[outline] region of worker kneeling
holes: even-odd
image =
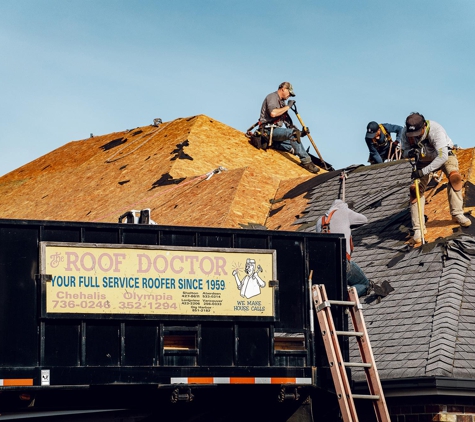
[[[261,130],[269,141],[269,147],[285,151],[296,155],[300,158],[301,166],[311,173],[317,173],[321,170],[315,165],[300,140],[301,136],[306,136],[309,132],[305,130],[302,132],[294,126],[288,112],[296,101],[287,99],[295,96],[292,85],[288,82],[284,82],[279,85],[278,90],[266,96],[262,104],[259,121],[259,125]]]

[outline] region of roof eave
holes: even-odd
[[[412,378],[381,380],[384,393],[386,397],[430,396],[438,395],[439,396],[450,396],[454,395],[461,396],[475,396],[475,379],[450,378],[444,377],[416,377]],[[354,393],[361,393],[367,389],[367,383],[363,381],[354,382]]]

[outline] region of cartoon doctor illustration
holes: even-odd
[[[238,271],[236,268],[232,273],[236,279],[237,287],[240,291],[240,295],[248,299],[255,296],[260,294],[261,292],[260,288],[265,287],[266,283],[260,277],[258,273],[263,271],[260,265],[258,265],[256,270],[256,263],[254,259],[247,258],[245,266],[245,272],[246,274],[241,281],[238,276]]]

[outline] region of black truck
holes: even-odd
[[[277,421],[307,422],[339,420],[339,410],[311,298],[311,284],[325,284],[329,297],[339,300],[346,299],[345,244],[343,235],[259,230],[174,227],[144,224],[109,224],[48,221],[0,220],[0,420],[27,418],[40,420],[75,421]],[[347,329],[343,311],[334,310],[336,329]],[[348,355],[348,343],[342,343],[343,353]]]

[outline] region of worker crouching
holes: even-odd
[[[420,202],[419,200],[420,211],[418,206],[416,186],[412,185],[410,189],[410,207],[412,224],[414,232],[413,238],[415,243],[420,243],[426,230],[424,218],[425,192],[432,172],[442,169],[448,180],[447,190],[450,212],[454,221],[463,227],[471,226],[471,220],[463,214],[463,198],[462,194],[463,182],[462,177],[459,171],[458,161],[453,151],[454,145],[443,127],[437,122],[425,119],[421,113],[412,113],[407,117],[405,126],[403,130],[402,139],[403,158],[410,158],[416,162],[411,176],[413,180],[418,179]]]

